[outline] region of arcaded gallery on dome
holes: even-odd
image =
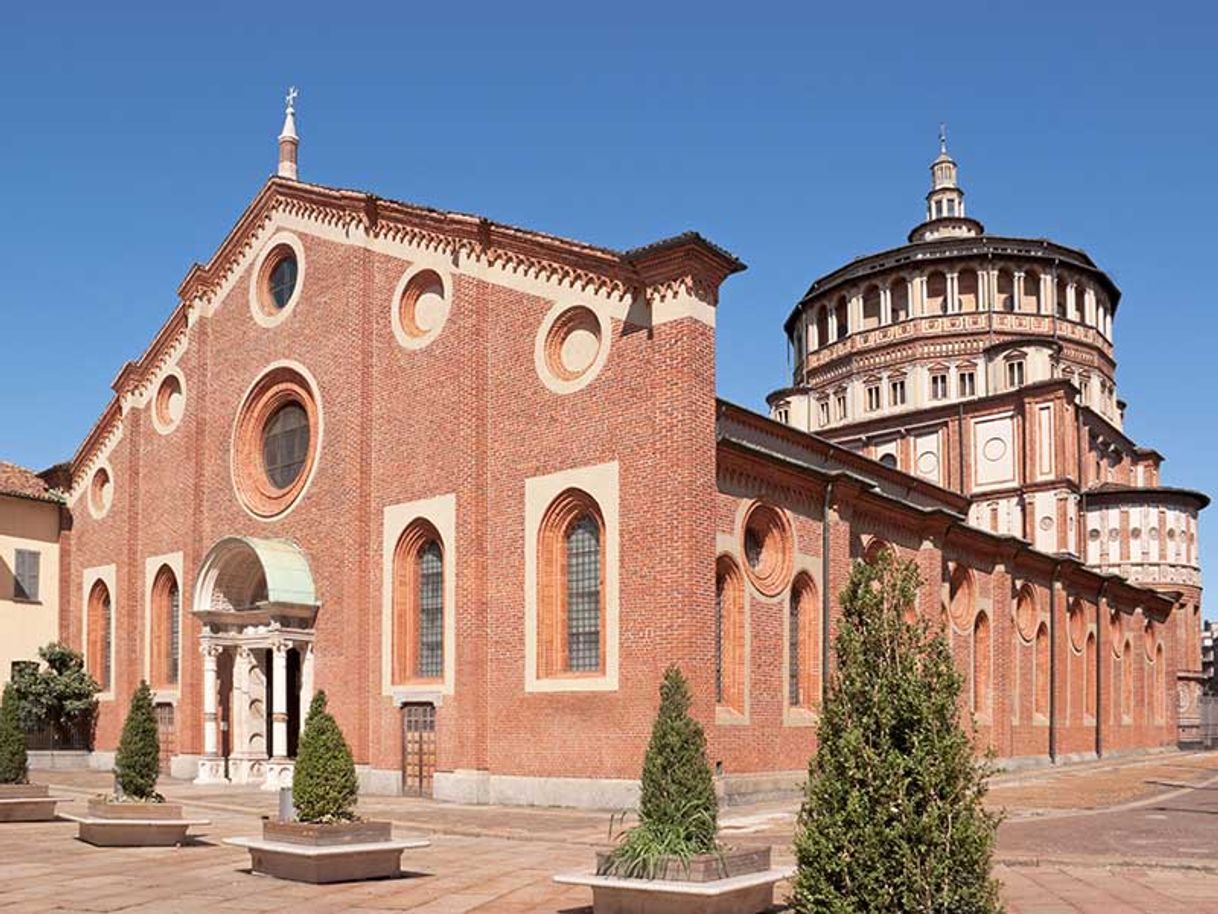
[[[715,397],[715,330],[721,287],[744,263],[693,232],[622,252],[491,221],[301,181],[291,109],[280,139],[280,165],[209,259],[185,275],[174,310],[140,357],[117,372],[113,398],[67,466],[39,477],[65,493],[58,557],[60,631],[102,685],[94,764],[109,765],[129,697],[142,678],[154,687],[167,770],[205,783],[288,784],[308,697],[322,687],[351,745],[365,790],[474,802],[632,806],[662,670],[675,661],[688,675],[713,766],[729,799],[796,788],[813,748],[841,589],[853,564],[887,549],[916,562],[924,579],[917,611],[948,627],[981,743],[1013,763],[1064,761],[1175,745],[1195,698],[1200,659],[1199,493],[1160,485],[1161,455],[1125,435],[1112,338],[1121,292],[1084,252],[1045,240],[991,235],[970,215],[946,143],[934,163],[925,219],[902,246],[855,260],[814,281],[782,328],[795,357],[790,386],[770,394],[766,416]]]

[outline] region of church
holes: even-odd
[[[1046,241],[993,236],[966,213],[955,165],[942,142],[923,221],[904,246],[854,261],[813,282],[783,328],[796,365],[789,387],[770,394],[768,415],[716,398],[715,331],[722,290],[745,264],[695,232],[620,251],[487,220],[310,183],[298,176],[296,120],[290,98],[273,175],[205,264],[194,265],[177,290],[178,304],[139,358],[117,371],[113,398],[66,466],[37,477],[63,498],[57,557],[60,638],[82,650],[101,690],[94,763],[109,764],[130,696],[142,678],[154,688],[167,771],[202,783],[289,784],[303,715],[313,691],[323,688],[352,748],[364,790],[465,802],[630,807],[664,667],[677,662],[688,676],[721,792],[729,800],[795,791],[814,748],[843,587],[852,565],[888,549],[917,563],[923,580],[917,611],[948,629],[980,743],[1011,764],[1049,763],[1172,746],[1200,655],[1199,493],[1159,485],[1160,455],[1124,435],[1111,336],[1120,290],[1083,252]]]

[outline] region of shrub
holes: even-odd
[[[93,714],[100,686],[84,668],[83,656],[62,643],[52,642],[39,649],[38,654],[43,663],[37,667],[33,665],[20,667],[14,674],[12,683],[17,701],[17,713],[23,730],[32,731],[48,725],[61,733]]]
[[[701,725],[689,715],[690,696],[685,678],[676,666],[666,669],[660,689],[660,707],[654,723],[643,766],[638,825],[626,832],[601,867],[601,873],[652,879],[664,869],[667,858],[675,858],[685,864],[694,855],[716,851],[718,805],[711,772],[706,757],[705,737]]]
[[[132,697],[117,751],[115,768],[117,792],[120,800],[128,798],[144,801],[158,801],[162,798],[155,792],[159,773],[159,739],[153,707],[151,692],[147,683],[142,680]]]
[[[319,691],[313,698],[301,738],[293,776],[293,800],[299,822],[320,823],[354,820],[354,808],[357,802],[358,786],[352,755],[337,723],[327,711],[325,691]]]
[[[0,784],[22,784],[27,782],[28,764],[25,736],[18,719],[16,695],[11,685],[5,686],[0,704]]]
[[[913,563],[898,563],[888,551],[873,566],[857,563],[840,598],[843,614],[835,646],[836,666],[819,726],[817,752],[811,763],[795,839],[797,871],[789,901],[794,911],[840,914],[901,911],[988,914],[1001,910],[996,883],[991,876],[992,854],[998,817],[982,807],[991,763],[977,763],[969,735],[959,719],[962,682],[944,634],[923,621],[907,622],[906,613],[914,605],[921,581]]]

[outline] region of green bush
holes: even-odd
[[[701,725],[689,715],[690,695],[685,678],[676,666],[666,669],[660,689],[660,707],[653,727],[643,766],[638,825],[626,832],[601,867],[601,873],[651,879],[664,868],[666,859],[673,858],[685,863],[694,855],[716,851],[718,805],[706,752],[705,736]]]
[[[158,731],[153,708],[152,695],[147,683],[143,679],[132,697],[117,751],[115,769],[117,790],[119,799],[132,799],[144,801],[160,801],[160,796],[156,792],[160,755]]]
[[[300,743],[293,776],[293,800],[299,822],[320,823],[354,820],[354,808],[357,802],[358,786],[352,755],[337,722],[326,710],[326,693],[320,690],[312,701]]]
[[[28,764],[25,736],[18,719],[16,695],[11,685],[5,686],[0,704],[0,784],[22,784],[27,782]]]
[[[795,838],[797,872],[789,901],[794,910],[806,914],[887,914],[891,911],[982,914],[1001,911],[997,884],[990,874],[998,817],[982,807],[991,762],[978,763],[959,712],[963,683],[944,635],[923,621],[907,622],[906,613],[915,603],[921,582],[914,564],[897,562],[888,551],[873,565],[857,564],[840,599],[843,613],[835,647],[836,664],[818,731],[818,751],[812,760]]]
[[[49,725],[61,732],[69,729],[83,718],[91,718],[96,706],[96,696],[101,687],[84,668],[83,656],[62,643],[52,642],[40,648],[38,654],[43,664],[23,666],[15,671],[12,682],[18,704],[17,711],[21,726],[27,731],[33,731]]]

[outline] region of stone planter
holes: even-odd
[[[391,823],[384,821],[367,821],[321,824],[290,822],[264,819],[262,838],[226,838],[225,844],[246,848],[251,852],[251,871],[287,880],[319,884],[396,877],[400,871],[400,858],[403,850],[429,846],[427,839],[393,839]]]
[[[756,914],[770,908],[773,902],[773,884],[792,875],[793,867],[771,868],[771,850],[769,846],[729,848],[721,854],[708,854],[695,856],[686,864],[677,859],[669,860],[653,880],[581,873],[560,874],[553,879],[560,884],[584,885],[593,889],[593,914]],[[609,852],[597,852],[597,872],[602,869]]]
[[[14,822],[47,821],[55,819],[55,805],[61,800],[49,796],[47,786],[34,784],[0,784],[0,822]]]
[[[78,839],[97,846],[175,846],[185,842],[189,828],[193,825],[208,825],[209,820],[184,819],[181,804],[130,802],[113,802],[98,798],[90,798],[85,816],[63,816],[79,824]]]

